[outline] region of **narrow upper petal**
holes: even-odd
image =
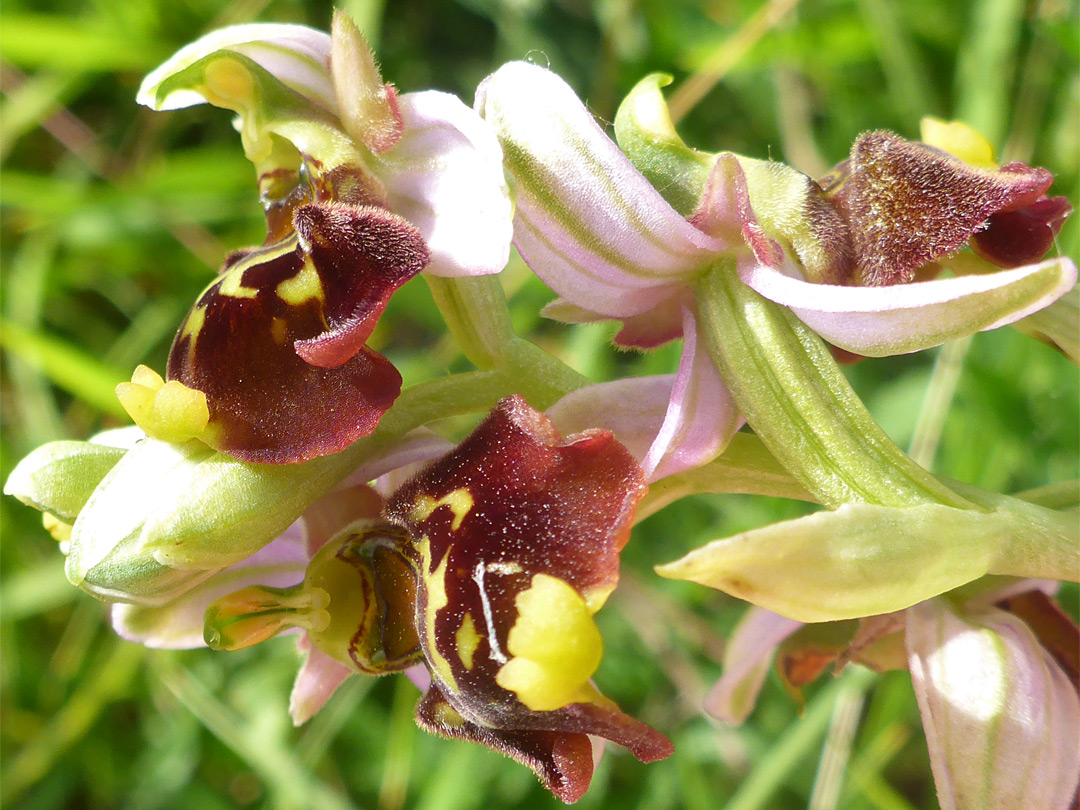
[[[736,405],[704,346],[703,337],[699,332],[693,311],[687,306],[683,312],[683,351],[663,423],[642,464],[649,482],[704,464],[719,455],[745,420]]]
[[[256,23],[232,26],[214,31],[182,48],[168,60],[149,74],[141,84],[137,98],[139,103],[157,110],[169,110],[205,103],[209,100],[203,92],[188,86],[173,86],[169,80],[203,58],[222,51],[238,53],[252,60],[284,84],[332,113],[336,111],[335,96],[329,73],[331,39],[327,33],[300,25]]]
[[[841,286],[809,283],[762,264],[740,266],[739,273],[743,281],[764,297],[791,308],[799,318],[833,345],[866,356],[884,356],[921,350],[964,335],[1009,324],[1043,308],[1065,294],[1076,283],[1077,269],[1069,259],[1058,258],[1025,267],[980,275],[969,275],[884,287]]]
[[[377,172],[384,183],[391,208],[414,224],[421,232],[431,252],[431,262],[425,271],[438,276],[482,275],[500,272],[508,260],[512,228],[513,207],[502,164],[502,152],[494,132],[476,113],[451,94],[431,91],[401,95],[399,102],[405,132],[393,149],[379,157]]]
[[[517,202],[514,241],[524,259],[551,288],[568,301],[613,318],[637,314],[650,308],[656,297],[655,288],[672,284],[680,275],[699,269],[725,243],[698,230],[671,208],[600,128],[567,84],[548,70],[519,62],[507,64],[483,82],[477,92],[476,109],[494,128],[503,148],[506,165],[516,181]]]
[[[942,810],[1066,810],[1075,794],[1080,768],[1080,705],[1075,688],[1025,624],[1015,617],[995,608],[958,616],[945,600],[937,599],[917,605],[908,611],[907,638],[909,664],[926,736]]]
[[[801,627],[802,623],[756,606],[751,606],[739,623],[725,648],[722,675],[706,696],[704,708],[710,715],[731,725],[740,725],[752,711],[779,644]]]

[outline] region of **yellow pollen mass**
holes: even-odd
[[[324,301],[324,294],[321,280],[309,258],[297,274],[279,283],[276,288],[276,295],[290,306],[298,306],[310,300]]]
[[[427,519],[440,505],[449,507],[454,516],[451,526],[451,531],[457,531],[465,518],[474,507],[474,500],[468,488],[460,488],[450,492],[437,500],[427,495],[422,495],[417,498],[410,511],[409,516],[410,520],[418,523]]]
[[[973,128],[959,121],[949,122],[927,116],[920,121],[920,138],[924,143],[942,150],[976,168],[995,170],[999,168],[994,159],[992,146],[983,135]]]
[[[220,57],[206,66],[204,76],[206,95],[213,96],[207,100],[218,106],[234,109],[251,103],[254,95],[254,83],[250,73],[239,61],[228,57]]]
[[[530,588],[518,594],[515,601],[518,617],[507,638],[507,648],[513,657],[497,672],[496,681],[499,686],[516,694],[523,704],[533,711],[553,711],[575,702],[589,701],[593,693],[587,682],[599,666],[602,655],[602,640],[588,604],[567,582],[546,574],[538,574],[533,577]]]
[[[116,389],[117,398],[136,424],[150,437],[172,443],[178,443],[203,436],[209,420],[209,415],[206,397],[202,392],[188,387],[175,380],[166,383],[157,373],[145,366],[138,366],[133,374],[131,382],[119,384]]]
[[[455,635],[456,648],[460,659],[467,670],[471,670],[473,667],[475,652],[482,637],[478,633],[470,613],[466,612],[462,623]]]

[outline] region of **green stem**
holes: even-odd
[[[849,384],[822,341],[789,311],[757,294],[740,280],[730,259],[703,272],[696,285],[695,292],[707,348],[746,419],[777,459],[827,508],[836,508],[845,503],[862,502],[900,508],[932,503],[968,509],[977,507],[945,486],[901,451],[875,422]]]
[[[756,436],[748,433],[736,433],[722,455],[708,464],[666,477],[650,484],[648,492],[639,505],[634,522],[640,522],[675,501],[692,494],[755,494],[809,501],[815,500],[788,472],[766,448]]]
[[[545,409],[567,393],[589,384],[589,380],[529,341],[519,337],[513,329],[502,288],[497,275],[461,278],[426,277],[433,297],[452,335],[468,359],[479,369],[497,369],[506,372],[513,381],[513,387],[535,407]]]

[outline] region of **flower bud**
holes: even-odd
[[[663,576],[692,581],[718,589],[788,617],[807,622],[829,621],[894,612],[969,582],[987,573],[1065,578],[1076,569],[1079,544],[1075,520],[1031,505],[1000,497],[1001,507],[988,512],[958,509],[934,504],[899,509],[855,503],[715,541],[655,570]]]

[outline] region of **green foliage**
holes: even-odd
[[[0,477],[36,445],[125,423],[110,390],[139,361],[161,370],[177,323],[230,250],[262,240],[252,173],[226,115],[205,107],[158,115],[136,107],[133,95],[143,72],[211,27],[257,19],[329,26],[331,4],[280,0],[97,2],[7,0],[0,15],[4,58],[0,113],[3,396]],[[504,60],[525,58],[548,64],[574,86],[599,118],[610,121],[622,96],[648,71],[675,75],[669,97],[685,114],[679,129],[693,147],[781,158],[814,175],[844,157],[855,134],[883,126],[914,137],[921,114],[961,118],[990,135],[1002,158],[1042,164],[1058,174],[1054,190],[1080,202],[1079,44],[1075,3],[986,0],[967,4],[917,0],[698,1],[694,0],[353,0],[343,3],[377,46],[385,76],[405,92],[434,86],[471,100],[477,82]],[[103,606],[63,582],[63,559],[33,511],[7,498],[1,502],[0,806],[27,808],[401,808],[552,807],[555,802],[525,769],[484,750],[422,735],[411,720],[415,692],[404,679],[353,679],[306,728],[292,729],[285,709],[297,659],[288,638],[237,654],[148,652],[113,637]],[[927,756],[909,680],[902,672],[874,679],[857,670],[808,688],[802,715],[774,677],[745,727],[731,730],[706,719],[699,708],[742,604],[714,591],[656,579],[650,569],[708,540],[803,513],[803,506],[744,496],[693,497],[642,523],[626,553],[624,583],[600,618],[608,647],[597,684],[628,711],[673,737],[675,757],[648,767],[609,749],[582,808],[840,808],[885,810],[935,806]],[[1008,493],[1078,476],[1078,375],[1066,359],[1010,329],[937,352],[863,363],[848,370],[857,390],[894,440],[923,448],[919,460],[937,473]],[[515,260],[503,276],[516,328],[590,377],[668,372],[678,359],[672,346],[642,357],[612,351],[609,326],[568,329],[536,317],[551,295]],[[407,385],[468,367],[448,338],[424,282],[415,280],[394,298],[372,342],[402,369]],[[851,753],[843,775],[818,767],[825,736]],[[1079,257],[1080,226],[1075,215],[1058,240],[1063,254]]]

